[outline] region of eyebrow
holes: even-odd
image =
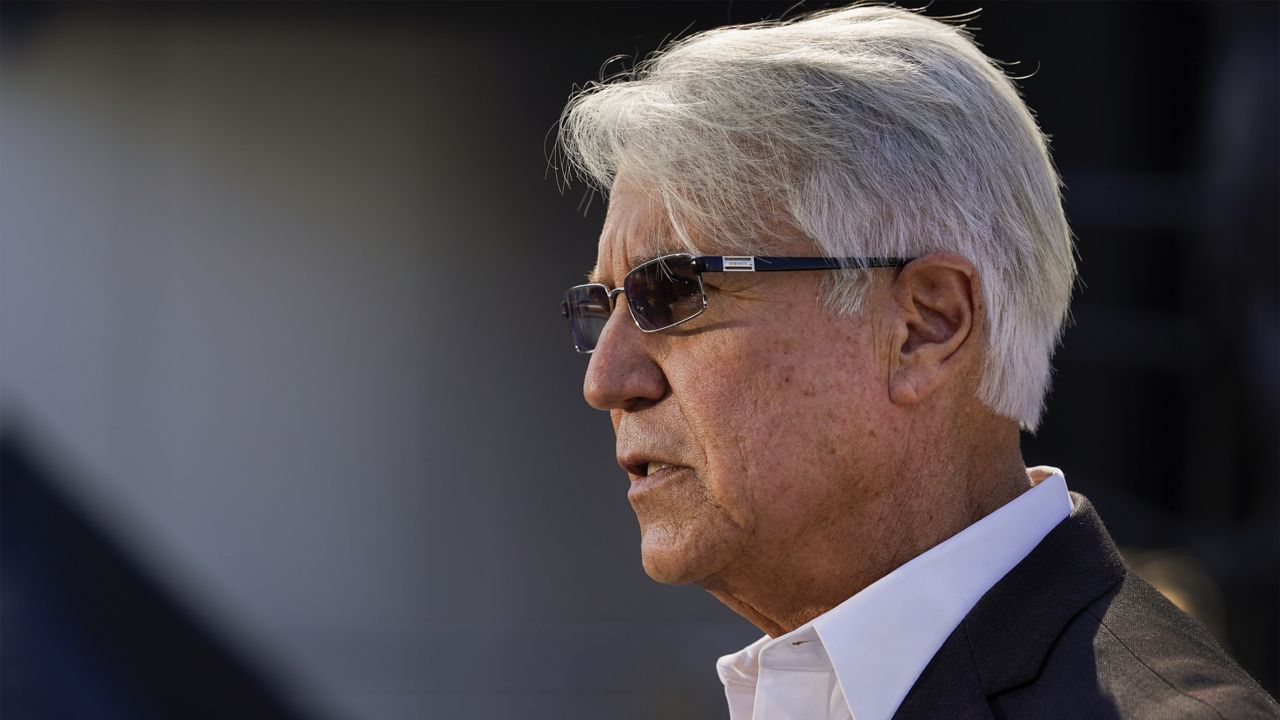
[[[678,254],[689,254],[688,250],[684,248],[668,247],[663,246],[645,255],[638,259],[631,259],[628,263],[628,268],[635,268],[642,264],[667,255]],[[589,283],[608,284],[603,282],[604,276],[598,264],[587,273],[587,280]],[[693,254],[696,258],[699,255]]]

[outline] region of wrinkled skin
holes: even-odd
[[[981,303],[976,274],[964,258],[933,254],[902,270],[876,270],[869,302],[857,316],[834,314],[818,302],[822,272],[704,274],[709,306],[700,317],[659,333],[641,333],[621,301],[606,325],[586,372],[583,395],[593,407],[609,411],[617,439],[617,453],[632,480],[629,498],[640,524],[643,565],[653,579],[666,583],[697,582],[770,634],[779,634],[825,611],[897,566],[979,518],[1026,487],[1014,423],[990,414],[972,398],[980,362]],[[614,185],[594,277],[612,288],[640,262],[677,249],[655,201],[642,186],[620,181]],[[814,250],[798,237],[775,254],[810,255]],[[705,254],[732,252],[732,248],[694,237]],[[673,466],[645,478],[643,466],[649,460]]]

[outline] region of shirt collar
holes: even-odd
[[[1032,488],[969,527],[903,565],[816,619],[778,638],[763,637],[741,651],[721,658],[716,669],[731,698],[755,688],[762,655],[781,645],[816,638],[821,643],[838,678],[851,714],[859,720],[889,720],[934,654],[980,598],[1032,550],[1050,530],[1070,514],[1072,506],[1063,475],[1057,468],[1044,468],[1052,474]]]

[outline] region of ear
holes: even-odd
[[[894,404],[907,405],[919,403],[945,385],[965,375],[979,357],[976,327],[985,321],[985,310],[982,304],[980,283],[974,266],[961,255],[938,252],[919,257],[907,264],[899,273],[890,289],[890,296],[898,314],[891,341],[890,352],[889,395]]]

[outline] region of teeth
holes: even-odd
[[[661,470],[670,466],[667,464],[655,461],[649,461],[646,474],[651,475]]]

